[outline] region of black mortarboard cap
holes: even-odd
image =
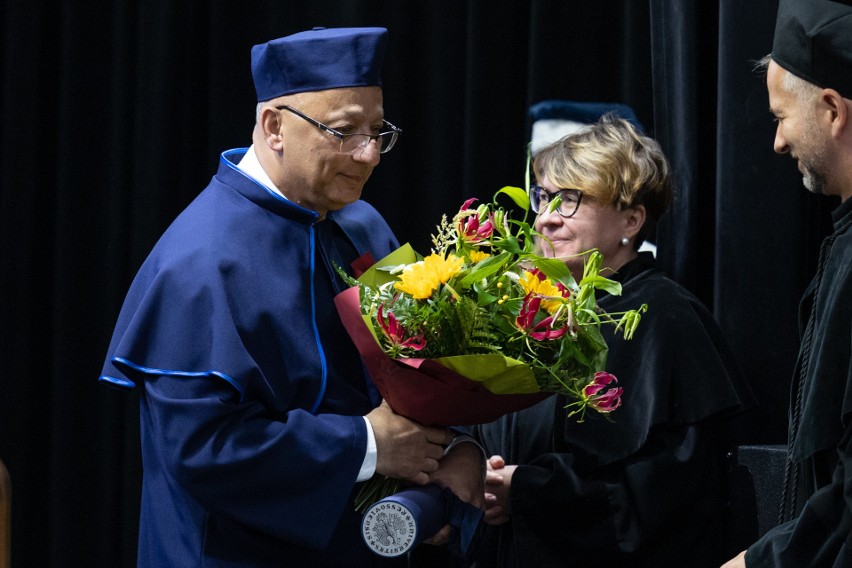
[[[843,97],[852,97],[852,7],[849,3],[829,0],[780,0],[776,23],[772,54],[772,59],[787,71],[820,87],[836,89]]]

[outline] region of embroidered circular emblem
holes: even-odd
[[[399,503],[385,500],[377,503],[370,507],[364,514],[362,521],[362,536],[366,544],[374,553],[386,557],[395,557],[403,554],[414,545],[417,532],[417,525],[413,514],[408,508]]]

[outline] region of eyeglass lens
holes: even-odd
[[[374,137],[367,134],[345,134],[341,140],[340,151],[348,154],[360,153],[369,143]],[[396,131],[387,131],[381,133],[375,138],[378,146],[379,152],[384,153],[388,152],[395,144],[398,134]]]
[[[551,202],[559,198],[555,210],[562,217],[569,218],[575,214],[579,206],[582,194],[579,190],[573,189],[563,189],[553,193],[548,191],[542,187],[534,184],[530,189],[530,203],[533,210],[537,215],[546,211]]]
[[[375,139],[380,153],[386,153],[394,146],[401,130],[387,121],[383,120],[383,125],[390,129],[377,135],[362,134],[358,133],[348,134],[344,134],[305,114],[298,110],[287,105],[282,105],[274,107],[278,110],[286,110],[307,121],[319,128],[340,139],[340,151],[344,153],[355,154],[360,154],[370,141]]]

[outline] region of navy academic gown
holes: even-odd
[[[564,396],[553,397],[533,407],[477,428],[488,453],[504,455],[507,464],[517,464],[510,493],[512,512],[510,523],[486,529],[476,568],[501,567],[643,568],[676,566],[716,568],[736,551],[728,547],[726,530],[726,460],[730,433],[722,417],[753,405],[753,399],[712,315],[694,296],[656,269],[651,253],[640,253],[639,258],[622,267],[612,278],[623,283],[623,295],[600,297],[599,304],[610,313],[650,305],[631,341],[613,333],[613,326],[601,327],[609,348],[606,370],[615,374],[624,390],[623,403],[607,420],[590,409],[583,424],[566,414]]]
[[[210,184],[167,229],[137,274],[121,311],[102,374],[113,382],[133,382],[141,387],[141,432],[143,479],[138,559],[140,566],[247,566],[367,566],[384,564],[362,544],[352,497],[366,450],[367,434],[363,417],[379,401],[331,300],[344,286],[333,265],[346,266],[368,251],[378,260],[398,246],[388,226],[373,208],[360,200],[318,221],[318,215],[280,197],[235,168],[246,149],[225,152]]]
[[[800,328],[804,331],[810,318],[814,317],[813,338],[808,349],[804,341],[800,350],[794,376],[799,378],[806,363],[798,435],[791,446],[791,457],[799,466],[797,517],[769,531],[746,552],[747,568],[783,568],[852,567],[852,199],[848,199],[833,212],[834,231],[823,244],[821,268],[801,299],[799,316]],[[794,379],[791,400],[795,401],[798,381]]]

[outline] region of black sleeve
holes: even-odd
[[[518,467],[512,479],[512,521],[519,558],[533,558],[546,554],[539,565],[569,565],[568,559],[579,565],[615,566],[655,560],[655,565],[681,565],[689,558],[691,566],[704,555],[710,565],[719,565],[719,543],[711,543],[713,532],[719,533],[720,504],[724,503],[723,468],[719,447],[710,431],[699,424],[673,428],[654,428],[642,449],[629,457],[596,470],[584,471],[582,461],[572,454],[556,453],[544,454],[529,465]],[[695,523],[706,523],[708,531],[695,530]]]
[[[852,428],[847,424],[844,436],[838,448],[839,459],[830,484],[822,488],[811,496],[798,517],[767,532],[764,536],[747,550],[746,559],[747,568],[780,568],[839,567],[852,566]]]

